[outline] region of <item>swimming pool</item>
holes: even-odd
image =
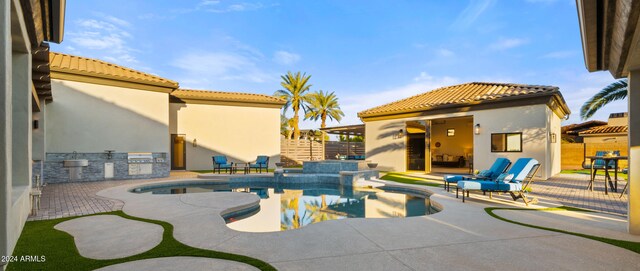
[[[229,214],[224,217],[229,227],[235,230],[249,232],[270,232],[297,229],[311,224],[329,220],[352,218],[392,218],[428,215],[437,212],[426,193],[415,191],[381,188],[343,186],[332,184],[324,184],[240,183],[199,183],[178,184],[152,185],[133,189],[133,193],[162,194],[174,194],[216,192],[236,192],[253,193],[260,197],[260,205],[255,207]]]

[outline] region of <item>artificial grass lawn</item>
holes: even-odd
[[[528,224],[523,223],[507,219],[499,216],[492,211],[497,210],[507,210],[530,211],[573,211],[592,212],[587,210],[564,206],[560,206],[562,207],[550,208],[534,209],[512,208],[489,207],[484,209],[489,215],[500,220],[511,223],[523,226],[566,234],[577,236],[594,240],[617,246],[640,254],[640,242],[634,242],[630,241],[613,239],[602,237],[585,234],[574,232],[567,231],[559,229],[550,228]]]
[[[590,175],[590,170],[588,169],[581,169],[577,170],[562,170],[561,173],[566,174],[579,174]],[[618,173],[618,178],[621,179],[628,179],[628,175],[620,172],[619,170]],[[596,175],[600,176],[604,176],[605,174],[604,170],[598,170],[596,173]],[[610,171],[610,174],[613,179],[613,171]]]
[[[173,226],[166,222],[129,216],[121,211],[102,213],[93,215],[117,215],[128,219],[161,225],[164,229],[162,242],[152,249],[143,253],[123,258],[107,260],[99,260],[86,258],[80,255],[76,247],[72,236],[65,232],[54,229],[56,224],[79,217],[70,217],[51,220],[33,221],[27,221],[12,255],[19,257],[27,255],[40,256],[45,256],[46,262],[13,262],[8,265],[7,270],[92,270],[110,265],[138,260],[163,257],[188,256],[223,259],[240,262],[254,266],[262,270],[276,270],[273,266],[263,261],[246,256],[216,251],[207,250],[191,247],[177,241],[173,236]]]
[[[380,179],[390,181],[402,183],[407,184],[424,185],[425,186],[440,187],[442,186],[442,182],[438,182],[429,180],[422,178],[410,176],[402,173],[396,172],[390,172],[385,175],[380,178]]]

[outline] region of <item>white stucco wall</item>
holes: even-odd
[[[280,161],[280,108],[270,108],[235,106],[181,103],[170,103],[170,110],[171,120],[170,134],[184,134],[186,138],[186,166],[188,170],[197,170],[212,169],[212,155],[226,155],[230,161],[239,162],[253,162],[258,155],[270,155],[270,169],[276,166],[273,164]],[[193,146],[193,139],[197,139],[197,147]]]
[[[101,85],[54,79],[52,83],[53,102],[47,105],[46,126],[46,146],[47,152],[102,152],[106,150],[114,150],[118,152],[162,152],[169,153],[169,111],[168,94],[143,90]]]
[[[379,163],[380,170],[406,171],[406,160],[405,143],[406,137],[400,138],[393,137],[400,128],[406,130],[405,125],[406,121],[436,119],[466,116],[473,116],[474,124],[481,124],[480,134],[473,135],[474,165],[476,169],[488,169],[497,157],[505,157],[514,162],[519,158],[526,157],[534,158],[541,162],[541,167],[536,177],[546,179],[559,172],[560,166],[560,142],[559,138],[560,133],[560,122],[558,116],[550,117],[549,114],[553,114],[545,104],[536,105],[473,111],[413,118],[373,121],[365,122],[366,143],[365,145],[367,160]],[[491,152],[491,133],[510,133],[523,132],[523,152]],[[551,147],[548,142],[550,129],[554,129],[559,137],[554,147],[558,150],[551,158]]]

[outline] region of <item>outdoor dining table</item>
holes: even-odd
[[[594,168],[594,164],[596,160],[601,159],[605,162],[604,171],[605,169],[605,194],[608,194],[607,181],[612,191],[617,192],[617,185],[618,177],[617,179],[618,171],[618,165],[620,160],[628,160],[628,156],[585,156],[591,160],[591,172],[590,181],[589,185],[587,189],[593,190],[594,183],[595,179]],[[612,160],[614,164],[613,172],[614,170],[614,178],[613,181],[609,172],[609,165]]]

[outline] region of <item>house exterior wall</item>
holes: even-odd
[[[549,130],[547,133],[547,141],[548,147],[547,154],[547,161],[544,163],[550,166],[539,169],[541,170],[546,170],[546,176],[551,177],[561,172],[562,166],[562,145],[561,135],[562,119],[556,114],[548,107],[546,109],[547,120],[548,119]],[[555,142],[552,141],[552,134],[555,134]]]
[[[120,179],[155,178],[169,176],[170,167],[169,154],[170,150],[168,93],[155,92],[135,89],[64,80],[52,79],[52,93],[55,101],[47,104],[44,127],[46,131],[44,144],[46,151],[45,160],[42,166],[43,182],[54,183],[74,181],[95,181],[109,178]],[[149,162],[151,171],[138,171],[136,165],[129,165],[127,158],[129,152],[143,152],[152,153],[153,162]],[[64,160],[77,159],[88,159],[89,165],[83,168],[79,180],[74,180],[70,174],[69,169],[64,166]],[[106,149],[116,151],[109,157],[105,154]],[[109,171],[113,166],[113,174]]]
[[[169,152],[169,137],[168,133],[169,125],[168,94],[164,93],[62,80],[52,79],[52,93],[54,97],[54,102],[47,104],[46,137],[46,148],[48,153],[70,153],[74,151],[90,153],[103,152],[107,150],[114,150],[118,152]]]
[[[11,255],[31,208],[30,194],[31,190],[31,145],[31,91],[32,87],[31,76],[31,45],[28,37],[20,1],[14,0],[0,1],[0,255],[6,256]],[[0,270],[4,270],[7,263],[0,261]]]
[[[592,143],[628,143],[628,136],[624,135],[625,136],[607,135],[598,135],[588,136],[584,135],[583,138],[583,142],[587,144]]]
[[[497,157],[504,157],[509,159],[513,162],[519,158],[526,157],[531,157],[541,162],[541,168],[537,174],[538,178],[546,179],[560,171],[560,119],[544,104],[533,105],[464,112],[398,119],[371,121],[365,122],[365,130],[366,142],[365,146],[367,160],[379,163],[378,167],[382,170],[395,171],[406,171],[406,137],[397,138],[397,132],[401,129],[406,130],[405,122],[415,120],[428,120],[467,116],[473,116],[473,124],[480,124],[480,133],[473,136],[474,169],[488,169]],[[491,152],[491,133],[512,133],[523,132],[522,152]],[[557,142],[550,146],[549,133],[554,131],[557,135]],[[431,141],[432,152],[435,142]]]
[[[170,117],[171,121],[170,134],[184,134],[186,138],[186,170],[203,170],[212,168],[212,155],[226,155],[230,161],[239,162],[247,162],[254,161],[258,155],[270,155],[270,168],[275,167],[275,163],[280,161],[280,108],[270,108],[243,106],[235,106],[208,104],[176,103],[170,103]],[[197,146],[193,145],[194,138],[197,142]]]

